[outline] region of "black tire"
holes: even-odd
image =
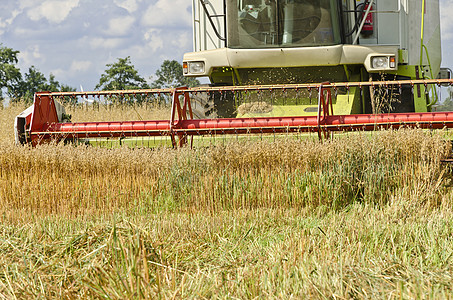
[[[236,116],[236,112],[234,96],[233,92],[222,92],[224,93],[216,92],[198,92],[198,93],[191,95],[191,103],[193,115],[195,119],[227,118],[233,118]]]
[[[390,100],[385,107],[381,110],[376,113],[399,113],[415,112],[415,108],[414,97],[411,86],[404,85],[400,88],[396,86],[390,85],[391,86],[378,87],[374,87],[370,86],[369,91],[369,95],[370,99],[369,104],[366,108],[366,113],[375,113],[377,112],[373,112],[371,103],[375,101],[375,97],[381,93],[379,90],[386,90],[386,98]],[[396,80],[411,80],[411,78],[402,76],[376,77],[376,74],[374,77],[370,77],[370,80],[374,80],[376,81],[383,80],[387,80],[391,81]]]
[[[210,98],[206,92],[198,92],[200,93],[193,94],[191,97],[191,105],[194,119],[202,119],[217,118],[217,113],[215,109],[214,100]]]

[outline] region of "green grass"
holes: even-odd
[[[94,297],[119,299],[132,298],[253,298],[362,298],[385,299],[391,298],[448,299],[452,294],[453,224],[451,212],[439,210],[421,211],[411,205],[378,209],[365,205],[353,204],[345,210],[334,212],[310,212],[302,210],[276,210],[266,209],[227,211],[216,213],[133,215],[116,214],[107,218],[82,218],[71,220],[53,217],[19,225],[4,225],[0,227],[2,239],[0,246],[2,253],[1,294],[7,298],[59,298]]]
[[[453,299],[453,201],[451,169],[439,161],[451,152],[451,144],[440,134],[417,130],[401,130],[349,135],[322,142],[308,138],[223,140],[208,147],[186,148],[175,150],[164,147],[149,149],[122,147],[110,149],[78,145],[46,145],[35,148],[16,147],[8,139],[0,142],[0,297],[7,299],[89,298],[120,299],[182,298],[247,299],[271,298],[358,299]]]

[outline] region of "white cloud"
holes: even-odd
[[[70,72],[84,72],[88,71],[91,67],[93,62],[86,60],[81,61],[75,60],[73,61],[72,62],[70,68]]]
[[[87,45],[91,48],[96,49],[113,49],[118,47],[122,44],[123,40],[124,39],[116,38],[104,38],[98,37],[92,38],[86,37],[82,39],[81,40],[80,44],[83,45]]]
[[[138,8],[138,5],[136,0],[114,0],[114,3],[118,6],[125,9],[130,13],[134,13]]]
[[[451,25],[451,17],[453,14],[453,0],[445,0],[440,3],[440,10],[441,24],[442,38],[444,41],[453,39],[453,29]]]
[[[135,21],[135,18],[131,16],[126,16],[128,17],[122,17],[111,19],[109,22],[109,26],[105,33],[111,36],[123,36],[127,34]]]
[[[192,38],[190,7],[192,0],[113,0],[99,1],[81,0],[0,0],[0,8],[4,1],[8,2],[8,8],[0,12],[0,24],[4,24],[5,34],[0,37],[3,44],[20,51],[19,66],[24,74],[32,64],[45,75],[54,74],[59,82],[76,87],[82,84],[86,90],[92,90],[106,68],[105,64],[114,62],[119,57],[130,56],[141,75],[147,78],[159,67],[164,59],[175,59],[180,61],[184,52],[190,51]],[[14,9],[17,16],[11,21]]]
[[[59,81],[63,78],[64,80],[66,76],[67,76],[68,72],[60,68],[56,69],[55,69],[50,72],[52,74],[56,77],[57,81]]]
[[[191,1],[183,0],[176,0],[172,1],[164,0],[159,0],[154,4],[149,6],[144,15],[142,22],[145,26],[156,27],[184,26],[191,26],[191,15],[188,9],[191,5]]]
[[[19,5],[18,5],[20,9],[23,9],[33,7],[37,5],[36,0],[19,0]]]
[[[147,46],[154,52],[164,47],[164,42],[161,33],[163,32],[160,30],[154,29],[150,29],[149,31],[145,33],[144,37],[147,42]]]
[[[43,18],[47,19],[50,23],[61,23],[67,18],[71,11],[79,5],[79,0],[49,0],[45,1],[37,7],[32,9],[28,10],[27,14],[32,21],[37,21]]]
[[[180,33],[174,41],[173,39],[171,44],[176,47],[183,48],[183,49],[186,48],[186,49],[191,47],[192,45],[192,36],[191,32],[187,33]]]
[[[15,19],[21,12],[20,10],[13,10],[11,13],[11,14],[10,18],[4,20],[0,18],[0,35],[2,35],[5,31],[5,29],[9,27]]]
[[[31,46],[26,49],[25,51],[21,51],[18,55],[18,59],[19,59],[21,65],[23,65],[27,66],[27,68],[32,65],[34,65],[38,68],[38,62],[42,62],[42,56],[40,50],[40,46],[38,45],[34,45],[36,46]]]

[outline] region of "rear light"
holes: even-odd
[[[390,56],[390,68],[395,68],[396,66],[396,59],[393,55],[391,58]]]

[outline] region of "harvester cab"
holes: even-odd
[[[364,82],[433,79],[438,78],[441,60],[439,4],[437,0],[430,1],[428,6],[424,0],[193,0],[194,52],[183,55],[184,76],[208,77],[212,86],[232,86],[312,83]],[[333,105],[333,114],[351,114],[393,112],[429,112],[438,99],[437,92],[432,86],[417,86],[414,92],[412,86],[392,86],[376,89],[372,87],[365,89],[354,87],[338,90]],[[197,97],[194,102],[202,105],[193,108],[200,118],[215,116],[225,117],[252,116],[312,115],[317,113],[317,104],[311,101],[310,93],[272,97],[272,103],[264,103],[260,97],[244,96],[239,93],[212,94]]]

